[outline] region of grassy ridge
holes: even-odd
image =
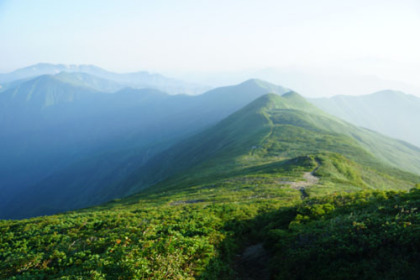
[[[143,192],[99,206],[59,215],[16,221],[0,221],[0,278],[12,279],[233,279],[238,275],[234,259],[249,244],[264,243],[271,256],[270,275],[279,279],[305,279],[313,277],[319,279],[344,279],[353,277],[352,268],[360,279],[410,278],[418,272],[415,263],[419,254],[410,249],[411,244],[418,247],[419,212],[416,207],[419,203],[418,189],[406,193],[420,181],[418,176],[394,168],[381,161],[349,134],[347,128],[353,128],[331,119],[304,102],[299,96],[291,93],[283,97],[264,96],[212,128],[176,146],[160,156],[137,176],[132,177],[121,186],[134,188],[152,184],[156,184]],[[375,274],[376,269],[383,269],[385,273]],[[383,228],[390,233],[382,234]],[[395,260],[389,257],[395,253]]]
[[[400,170],[377,157],[386,155],[374,153],[361,144],[356,138],[349,136],[352,132],[362,134],[360,130],[348,124],[330,117],[321,112],[298,95],[291,92],[281,97],[274,95],[265,95],[224,120],[217,125],[173,147],[151,161],[148,165],[138,171],[129,179],[121,183],[121,189],[130,188],[133,193],[153,185],[155,186],[146,192],[163,191],[169,189],[177,189],[205,183],[209,184],[220,179],[227,178],[240,174],[245,175],[249,172],[247,168],[283,162],[289,159],[304,156],[331,153],[339,154],[361,166],[363,184],[355,180],[353,186],[365,186],[375,188],[375,180],[370,180],[371,175],[376,178],[381,177],[381,189],[386,189],[387,185],[407,189],[413,186],[413,182],[420,182],[420,177]],[[399,164],[403,167],[405,161],[394,161]],[[378,140],[376,146],[380,146],[382,142]],[[417,151],[412,151],[411,156],[415,155]],[[403,157],[407,154],[403,153],[398,155]],[[418,168],[415,164],[410,168]]]

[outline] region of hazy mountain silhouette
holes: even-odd
[[[56,64],[40,63],[38,64],[19,69],[9,73],[0,74],[0,83],[5,84],[5,88],[10,88],[10,83],[20,80],[25,80],[42,75],[55,75],[62,72],[69,73],[89,74],[95,78],[88,78],[72,75],[73,77],[68,76],[67,79],[73,79],[73,81],[83,82],[84,85],[100,90],[110,91],[115,88],[120,89],[124,87],[141,88],[152,88],[164,91],[170,94],[196,94],[201,93],[209,89],[209,87],[195,84],[188,83],[178,80],[166,77],[159,74],[152,74],[146,71],[142,71],[130,73],[114,73],[93,65],[72,65]],[[102,81],[97,80],[102,78]],[[106,78],[107,82],[103,81]]]
[[[329,98],[324,98],[310,99],[311,102],[323,110],[327,112],[359,126],[365,127],[379,132],[389,136],[409,142],[420,147],[420,98],[397,91],[386,90],[368,95],[358,96],[337,96]]]

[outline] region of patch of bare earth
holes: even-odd
[[[316,168],[311,172],[305,172],[302,178],[306,180],[304,181],[291,182],[287,182],[290,186],[292,188],[300,191],[301,193],[301,198],[304,199],[309,196],[308,195],[306,191],[306,188],[314,185],[318,183],[319,182],[319,178],[315,176],[314,175],[314,174],[319,167],[319,166]]]

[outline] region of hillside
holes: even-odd
[[[325,114],[295,93],[286,93],[281,97],[274,95],[265,96],[224,120],[215,126],[172,147],[176,140],[207,126],[233,110],[248,99],[260,96],[268,90],[276,90],[275,86],[255,80],[251,80],[236,86],[217,89],[197,97],[167,96],[154,93],[139,95],[145,97],[136,105],[131,98],[130,103],[112,103],[113,108],[118,104],[124,107],[124,114],[115,109],[115,115],[106,115],[107,123],[100,119],[87,126],[81,135],[93,127],[101,141],[110,140],[98,149],[96,141],[91,144],[97,149],[88,153],[79,149],[79,158],[74,158],[74,153],[70,154],[67,166],[47,165],[48,172],[40,170],[38,174],[47,176],[12,193],[4,190],[2,216],[15,218],[55,213],[102,203],[114,198],[123,197],[147,188],[159,182],[166,188],[183,184],[203,183],[208,178],[228,177],[254,165],[269,164],[307,155],[316,155],[334,152],[353,161],[376,171],[367,176],[363,167],[359,168],[357,185],[374,188],[400,185],[400,187],[410,185],[401,181],[414,180],[412,176],[396,169],[419,173],[419,149],[409,145],[351,125]],[[380,179],[381,186],[371,184],[375,181],[369,177],[394,179]],[[117,138],[107,136],[116,134],[125,136]],[[10,164],[5,162],[6,170],[11,171]],[[127,96],[137,98],[136,91]],[[111,131],[114,126],[120,131]],[[182,130],[184,135],[175,135]],[[177,174],[168,181],[163,180]],[[61,160],[66,158],[61,152]],[[37,166],[42,167],[37,160]]]
[[[132,178],[118,187],[119,189],[130,186],[130,192],[135,192],[150,186],[174,174],[186,171],[186,176],[180,175],[162,183],[165,187],[173,185],[178,186],[183,179],[188,178],[188,184],[195,184],[194,179],[202,182],[204,178],[213,178],[228,175],[232,172],[239,172],[251,166],[277,162],[303,156],[330,153],[337,153],[353,161],[381,172],[403,178],[411,175],[404,175],[397,168],[411,171],[419,175],[420,162],[418,158],[420,150],[413,146],[380,135],[371,131],[361,129],[335,118],[325,114],[296,93],[290,92],[282,96],[270,95],[265,95],[222,121],[213,127],[178,144],[152,159],[148,165],[137,171]]]
[[[363,143],[351,133],[382,140],[378,145],[391,142],[398,146],[399,142],[374,134],[362,135],[365,131],[324,114],[295,93],[281,95],[265,95],[208,129],[172,147],[151,159],[147,167],[138,170],[128,179],[121,182],[115,190],[133,192],[151,185],[146,190],[121,200],[117,199],[103,205],[63,214],[17,221],[0,221],[0,251],[1,277],[19,279],[48,277],[70,279],[75,275],[92,279],[225,279],[300,279],[309,277],[335,279],[413,279],[419,272],[417,267],[419,236],[416,232],[420,219],[417,208],[419,197],[418,189],[406,192],[420,182],[420,177],[392,167],[367,150],[369,143]]]
[[[400,92],[388,90],[362,96],[337,96],[329,98],[324,98],[310,99],[310,101],[324,111],[356,125],[376,131],[394,138],[406,141],[420,147],[420,98]]]
[[[168,135],[179,137],[175,133],[179,127],[174,126],[165,130],[151,129],[151,122],[160,126],[159,116],[153,117],[157,112],[156,108],[168,95],[158,91],[149,89],[139,90],[125,90],[112,94],[99,92],[86,87],[64,82],[58,77],[46,75],[30,80],[0,94],[0,144],[2,148],[0,152],[0,182],[1,196],[0,216],[4,218],[9,210],[8,203],[18,208],[27,191],[32,189],[41,181],[62,169],[95,156],[108,152],[112,155],[115,150],[122,150],[121,154],[114,158],[117,165],[128,154],[140,154],[140,162],[144,153],[154,151],[149,147],[150,143]],[[102,163],[108,165],[103,156],[99,162],[95,161],[93,166]],[[122,148],[128,146],[132,148],[129,153]],[[86,170],[82,170],[75,178],[79,178]],[[110,171],[116,166],[111,163]],[[165,142],[162,147],[167,147]]]
[[[1,136],[0,143],[4,148],[0,153],[0,163],[2,167],[0,179],[0,188],[2,192],[0,196],[0,218],[23,217],[53,213],[97,204],[122,195],[120,192],[103,191],[103,186],[117,183],[139,168],[154,156],[178,141],[214,124],[258,97],[270,91],[285,93],[286,89],[256,80],[250,80],[239,85],[219,88],[198,96],[177,95],[173,96],[151,89],[125,89],[112,94],[95,91],[70,79],[80,75],[60,74],[52,76],[44,76],[30,80],[2,93],[0,97],[0,108],[5,108],[0,113]]]
[[[282,96],[266,95],[258,99],[214,126],[171,147],[167,150],[153,156],[145,163],[136,168],[126,170],[121,161],[119,168],[112,171],[115,177],[110,179],[110,174],[101,169],[93,172],[100,172],[104,179],[97,182],[91,179],[90,185],[81,184],[79,179],[71,179],[78,172],[83,175],[83,170],[89,170],[96,166],[78,162],[78,169],[72,168],[53,176],[45,183],[33,190],[28,190],[26,199],[20,198],[24,202],[24,206],[15,207],[10,205],[15,215],[21,211],[46,211],[39,206],[44,205],[56,210],[65,207],[90,205],[118,197],[122,197],[149,188],[151,192],[171,190],[177,193],[185,187],[198,185],[206,189],[210,186],[224,186],[226,179],[229,187],[235,182],[245,180],[240,176],[251,176],[252,172],[263,173],[265,167],[269,169],[289,165],[292,158],[311,157],[307,164],[315,168],[316,162],[324,164],[315,173],[325,177],[324,190],[308,189],[307,193],[335,191],[335,181],[350,190],[361,189],[409,189],[419,177],[397,168],[418,171],[418,149],[372,132],[360,129],[325,114],[307,102],[296,93],[287,93]],[[211,187],[209,191],[203,191],[200,200],[207,200],[209,193],[219,189]],[[66,179],[70,188],[56,189],[57,185],[66,186]],[[287,183],[296,179],[284,178]],[[134,162],[132,156],[128,162]]]

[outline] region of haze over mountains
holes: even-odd
[[[278,68],[272,67],[239,71],[213,72],[197,72],[188,72],[182,75],[175,73],[173,74],[181,79],[192,80],[201,83],[217,86],[238,83],[251,77],[268,81],[288,87],[293,89],[306,97],[316,98],[329,97],[337,95],[363,95],[388,89],[395,89],[404,92],[420,96],[420,87],[417,83],[398,81],[397,77],[391,78],[387,78],[372,74],[363,74],[363,71],[348,71],[348,69],[343,69],[343,65],[330,66],[319,69],[301,69],[291,66]],[[354,68],[360,70],[364,65],[353,65]],[[400,67],[408,67],[406,65]]]
[[[420,266],[420,41],[416,35],[420,26],[420,0],[288,1],[122,1],[78,0],[0,1],[0,280],[73,279],[108,280],[194,280],[419,280]]]
[[[145,163],[150,157],[178,140],[214,123],[266,92],[285,93],[286,89],[258,81],[249,81],[235,87],[227,87],[213,90],[199,96],[187,96],[183,95],[171,96],[153,89],[125,89],[112,94],[99,92],[62,79],[62,74],[53,76],[45,75],[23,82],[11,89],[2,92],[0,98],[1,143],[2,147],[0,164],[2,168],[1,184],[2,196],[7,203],[2,203],[4,211],[17,214],[16,209],[24,210],[19,206],[26,196],[30,198],[33,191],[38,192],[38,188],[51,188],[62,195],[64,205],[69,199],[64,190],[73,189],[77,206],[84,206],[110,198],[110,195],[98,196],[84,194],[77,191],[75,187],[93,189],[103,187],[104,182],[109,183],[119,180],[137,166]],[[52,213],[60,210],[47,208],[39,213]],[[37,207],[28,202],[31,207],[33,213]],[[86,175],[77,176],[77,171]]]
[[[368,95],[360,96],[337,96],[329,98],[324,98],[310,99],[311,102],[323,110],[329,113],[356,125],[371,129],[392,137],[406,141],[420,147],[420,98],[397,91],[385,90]]]
[[[70,72],[61,71],[62,66],[43,65],[41,75],[30,76],[37,68],[28,68],[3,77],[6,82],[0,95],[0,279],[72,279],[75,275],[89,279],[347,279],[350,274],[360,279],[417,279],[419,238],[416,230],[420,216],[417,207],[420,197],[420,147],[386,136],[375,130],[404,139],[416,139],[414,126],[418,127],[418,98],[397,92],[386,91],[367,96],[308,100],[291,89],[254,79],[235,85],[212,89],[199,95],[169,94],[161,89],[175,89],[173,81],[160,77],[158,82],[140,82],[142,74],[124,75],[109,73],[91,66],[69,67]],[[141,87],[148,85],[153,88],[131,88],[129,84]]]
[[[61,73],[60,77],[70,83],[87,86],[100,91],[110,92],[127,87],[138,88],[152,88],[164,91],[170,94],[197,94],[209,89],[209,87],[183,82],[178,80],[165,77],[159,74],[154,74],[144,71],[121,74],[108,71],[93,65],[72,65],[56,64],[40,63],[38,64],[19,69],[10,73],[0,74],[0,90],[13,86],[17,81],[30,79],[42,75],[56,75]]]
[[[0,218],[14,218],[48,214],[89,206],[138,192],[174,175],[218,157],[245,145],[248,153],[250,147],[260,147],[263,139],[267,141],[284,142],[283,152],[278,151],[280,158],[296,157],[310,153],[332,151],[339,153],[362,165],[373,166],[382,173],[382,165],[420,174],[420,153],[417,147],[385,137],[377,133],[356,127],[324,113],[307,102],[304,98],[288,89],[259,80],[249,80],[237,85],[213,89],[197,96],[171,95],[157,89],[174,88],[173,80],[143,72],[131,74],[115,74],[93,66],[73,66],[39,64],[7,74],[2,74],[0,80],[7,82],[0,96],[0,146],[0,185],[1,195]],[[400,139],[415,139],[416,131],[413,127],[418,119],[416,98],[399,93],[383,92],[365,97],[338,97],[330,99],[311,99],[313,103],[328,112],[359,126],[363,126]],[[253,110],[253,106],[227,117],[267,93],[273,93],[283,97],[269,96],[263,107]],[[270,140],[273,135],[258,135],[277,122],[283,125],[279,137],[289,137]],[[262,122],[260,112],[277,107],[280,111]],[[305,145],[293,148],[288,141],[293,141],[292,134]],[[155,87],[141,89],[123,88],[122,84]],[[254,112],[258,115],[248,116],[247,111]],[[231,141],[223,132],[232,135]],[[339,143],[336,148],[330,141]],[[197,173],[205,174],[204,169]],[[236,131],[242,127],[247,130]],[[239,135],[234,138],[235,130]],[[220,165],[230,164],[223,161]]]

